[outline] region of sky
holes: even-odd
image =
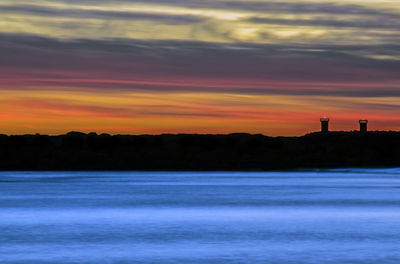
[[[369,119],[369,130],[400,130],[400,0],[394,0],[185,0],[0,0],[0,134],[26,134],[30,133],[59,134],[74,131],[120,134],[203,133],[259,133],[271,136],[294,136],[320,130],[319,117],[330,116],[330,130],[356,130],[360,119]]]

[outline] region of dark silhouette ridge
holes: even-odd
[[[231,171],[238,170],[282,170],[314,168],[359,167],[395,167],[400,166],[400,132],[383,131],[369,132],[351,131],[353,132],[338,132],[312,133],[299,137],[270,137],[259,134],[254,135],[248,134],[210,135],[193,134],[163,135],[112,135],[104,134],[71,132],[65,135],[56,136],[38,135],[28,135],[14,136],[0,135],[0,170],[217,170]]]

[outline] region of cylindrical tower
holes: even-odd
[[[368,120],[359,120],[360,128],[360,132],[367,132],[367,128]]]
[[[321,132],[323,133],[327,133],[329,130],[329,121],[330,119],[326,117],[322,117],[324,118],[320,118],[321,126]]]

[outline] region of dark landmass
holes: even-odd
[[[86,134],[74,132],[59,136],[31,135],[14,136],[0,135],[0,170],[178,170],[189,170],[193,171],[204,170],[228,171],[241,170],[282,170],[316,168],[371,167],[400,167],[400,132],[343,132],[313,133],[298,137],[269,137],[258,134],[200,135],[181,134],[177,135],[119,135],[111,136],[107,134],[98,135],[94,133]]]

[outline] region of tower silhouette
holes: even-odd
[[[323,133],[327,133],[329,130],[329,121],[330,119],[326,117],[322,117],[324,118],[320,118],[321,126],[321,132]]]
[[[360,132],[367,132],[367,128],[368,120],[359,120],[360,128]]]

